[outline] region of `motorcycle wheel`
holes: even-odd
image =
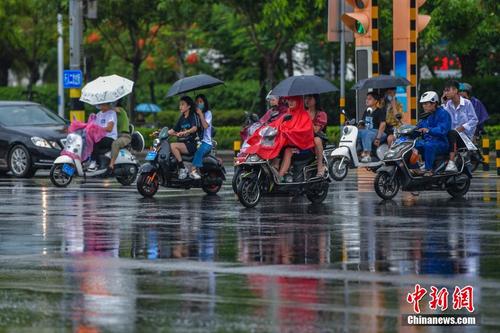
[[[387,172],[383,171],[384,172],[378,172],[374,180],[374,189],[378,196],[384,200],[390,200],[399,192],[400,184],[398,178],[395,176],[391,183],[391,175]]]
[[[348,172],[348,166],[347,159],[344,158],[344,163],[341,164],[342,158],[343,157],[335,157],[330,161],[329,166],[329,174],[332,179],[336,181],[341,181],[347,176]]]
[[[327,197],[328,196],[329,184],[327,181],[321,183],[320,188],[316,189],[306,192],[306,196],[311,202],[315,204],[322,203]]]
[[[159,188],[159,181],[157,171],[153,171],[148,173],[142,173],[138,176],[137,181],[137,188],[139,193],[144,197],[150,198],[154,196]]]
[[[210,195],[214,195],[218,193],[222,187],[222,183],[221,185],[207,185],[203,184],[202,187],[203,191],[207,194]],[[208,176],[208,178],[216,178],[218,174],[214,173],[210,173]]]
[[[55,164],[51,167],[50,174],[50,179],[53,184],[58,187],[64,187],[68,186],[71,182],[73,178],[73,176],[69,176],[65,173],[62,171],[63,165],[64,164]]]
[[[470,178],[464,175],[460,175],[456,178],[460,178],[454,184],[446,189],[449,194],[453,197],[455,198],[459,198],[463,196],[468,192],[470,185]]]
[[[237,191],[237,195],[239,200],[244,206],[248,208],[252,208],[256,206],[259,202],[261,198],[261,190],[259,181],[254,177],[244,177],[240,182]]]
[[[127,176],[117,176],[116,178],[119,183],[124,186],[128,186],[130,185],[136,180],[137,176],[138,170],[137,166],[134,166],[134,172],[131,173]]]
[[[232,188],[234,193],[236,194],[238,189],[238,186],[240,182],[241,181],[240,176],[243,170],[239,167],[237,167],[233,176],[232,183]]]

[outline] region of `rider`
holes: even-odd
[[[471,95],[472,87],[469,83],[460,83],[459,91],[460,90],[459,94],[463,97],[471,101],[478,119],[478,122],[475,135],[479,135],[479,132],[483,131],[485,122],[489,119],[488,113],[485,107],[481,101],[477,98]]]
[[[379,96],[374,92],[368,92],[365,101],[367,108],[362,117],[362,122],[360,122],[359,137],[362,147],[361,162],[370,162],[371,158],[372,144],[378,147],[386,137],[385,131],[386,127],[386,114],[384,110],[378,107]]]
[[[287,112],[287,108],[286,101],[282,98],[278,96],[268,94],[266,98],[270,106],[270,107],[266,113],[259,120],[261,124],[265,124],[275,120],[280,116]]]
[[[447,172],[457,172],[457,168],[454,160],[457,148],[457,143],[461,144],[462,141],[458,132],[463,132],[471,141],[475,132],[478,121],[473,105],[470,101],[459,95],[459,83],[453,80],[446,82],[444,90],[447,100],[445,107],[451,118],[451,129],[448,134],[449,148],[449,161],[445,170]]]
[[[203,130],[201,144],[196,151],[194,155],[190,177],[194,179],[200,179],[201,177],[198,171],[203,165],[203,157],[208,154],[209,154],[212,149],[212,114],[209,107],[209,103],[205,95],[199,93],[195,99],[197,104],[196,113],[200,121],[201,126]]]
[[[323,146],[324,142],[327,138],[324,132],[327,124],[327,114],[322,109],[320,105],[320,99],[319,94],[315,94],[311,95],[306,95],[305,100],[306,107],[313,123],[314,132],[314,136],[315,150],[317,161],[317,177],[323,177],[325,170],[323,163]]]
[[[111,160],[109,164],[109,170],[113,171],[115,162],[118,156],[120,149],[124,148],[131,143],[131,135],[129,125],[129,120],[127,112],[124,108],[120,106],[116,106],[114,109],[117,115],[117,126],[118,138],[112,143],[111,150]]]
[[[171,136],[176,136],[178,141],[171,144],[171,150],[177,161],[179,172],[178,179],[184,179],[187,177],[188,173],[182,161],[182,154],[194,155],[197,149],[196,144],[197,129],[201,126],[198,118],[196,114],[196,107],[192,98],[188,96],[184,96],[180,98],[179,104],[179,108],[181,115],[175,127],[167,132]]]
[[[110,150],[112,146],[113,141],[117,139],[117,116],[114,110],[114,103],[104,103],[96,105],[96,107],[99,111],[96,116],[95,121],[99,126],[105,129],[107,133],[105,137],[95,144],[92,153],[91,158],[92,162],[90,164],[88,168],[89,171],[95,171],[97,168],[96,161],[101,158],[101,156]],[[99,163],[99,168],[105,168],[105,163],[101,160]]]
[[[402,104],[396,100],[396,87],[392,87],[385,90],[384,105],[384,109],[386,113],[386,134],[388,135],[387,140],[388,145],[391,146],[395,139],[394,130],[401,125],[400,118],[403,115]]]
[[[433,91],[427,91],[421,96],[420,101],[425,113],[431,114],[417,124],[418,131],[424,134],[423,139],[416,142],[415,147],[423,157],[425,162],[424,169],[418,169],[414,171],[422,175],[431,176],[434,162],[437,154],[446,154],[448,147],[447,134],[450,129],[451,120],[449,114],[439,104],[439,97],[437,93]]]

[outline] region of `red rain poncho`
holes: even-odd
[[[293,109],[290,109],[282,116],[268,125],[262,127],[253,134],[248,140],[249,147],[246,152],[249,154],[256,154],[265,159],[273,159],[279,155],[283,148],[288,147],[295,147],[302,150],[310,149],[314,147],[314,138],[313,125],[309,115],[304,106],[304,99],[300,96],[287,97],[288,100],[295,100],[297,106]],[[265,132],[268,126],[277,129],[277,133],[275,138],[271,144],[264,142],[261,132]],[[287,114],[293,115],[291,119],[287,121],[284,120]]]

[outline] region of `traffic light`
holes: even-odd
[[[379,36],[378,13],[378,0],[345,0],[348,4],[354,8],[354,12],[342,14],[342,20],[347,27],[354,32],[356,50],[355,51],[356,81],[378,75],[379,73]],[[357,115],[358,119],[364,111],[365,99],[367,90],[358,90],[356,94]]]
[[[429,15],[419,15],[418,10],[425,2],[425,0],[393,0],[393,51],[394,69],[395,75],[407,78],[411,83],[411,87],[398,87],[397,92],[397,98],[402,103],[404,112],[403,119],[404,123],[416,123],[417,119],[417,99],[418,95],[417,86],[418,77],[417,50],[418,33],[422,31],[428,24],[431,18]]]
[[[355,42],[356,47],[366,47],[371,46],[372,41],[371,38],[371,31],[370,29],[371,25],[372,11],[371,0],[345,0],[348,4],[354,8],[354,12],[350,13],[344,13],[342,16],[342,20],[347,27],[354,32]]]

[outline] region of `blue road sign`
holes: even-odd
[[[83,80],[83,75],[81,70],[64,70],[63,77],[63,84],[64,88],[79,88],[82,86]]]

